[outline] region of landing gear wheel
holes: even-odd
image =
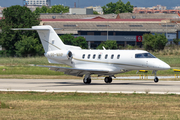
[[[155,77],[154,80],[155,84],[156,83],[159,81],[158,77]]]
[[[83,80],[84,84],[90,84],[91,82],[91,78],[87,78],[87,79],[84,78]]]
[[[112,78],[110,77],[105,77],[104,81],[106,82],[104,83],[111,83],[112,82]]]
[[[109,78],[109,83],[113,82],[112,81],[112,78],[110,76]]]
[[[105,77],[104,81],[106,82],[104,83],[108,83],[109,79],[109,77]]]

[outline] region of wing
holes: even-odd
[[[73,68],[62,67],[54,66],[46,66],[38,65],[36,66],[42,67],[46,67],[50,69],[50,70],[64,72],[65,74],[70,75],[82,77],[83,75],[88,73],[93,74],[100,74],[105,75],[109,73],[111,71],[109,70],[103,70],[99,69],[101,70],[95,69],[87,69]]]

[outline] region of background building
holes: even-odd
[[[180,6],[176,6],[175,5],[174,10],[180,10]]]
[[[40,25],[50,25],[54,28],[62,28],[62,30],[56,30],[56,31],[58,35],[69,34],[73,34],[74,36],[75,37],[80,36],[85,37],[88,44],[89,48],[95,48],[102,42],[108,40],[115,40],[119,46],[124,46],[128,45],[137,46],[142,46],[142,38],[143,34],[147,33],[154,34],[156,33],[165,35],[169,42],[169,44],[172,44],[173,39],[177,38],[180,39],[180,18],[178,14],[166,14],[162,13],[142,14],[126,13],[116,14],[96,15],[92,14],[88,15],[84,14],[62,14],[58,13],[54,14],[46,13],[40,15],[41,22]]]
[[[158,6],[153,6],[152,9],[157,10],[166,10],[167,9],[166,6],[156,5]]]
[[[23,0],[23,3],[25,7],[26,5],[29,6],[51,6],[51,0]]]
[[[51,0],[23,0],[23,6],[27,6],[31,11],[33,11],[37,8],[36,7],[48,6],[51,6]]]
[[[3,9],[7,8],[5,7],[1,7],[0,5],[0,17],[3,17],[1,16]]]
[[[47,6],[51,6],[51,0],[23,0],[23,5],[28,7],[31,11],[33,11],[38,7]]]
[[[177,6],[175,10],[175,8],[170,10],[167,10],[166,6],[157,5],[157,6],[150,7],[144,8],[146,7],[134,7],[133,12],[134,13],[165,13],[172,14],[176,14],[180,12],[180,9],[176,9],[178,8]]]
[[[114,40],[116,41],[118,45],[123,46],[129,45],[142,47],[142,38],[143,34],[147,33],[156,34],[154,33],[165,34],[170,44],[172,43],[173,39],[178,38],[180,38],[180,32],[178,32],[180,28],[179,22],[177,21],[180,21],[178,14],[143,14],[123,13],[121,14],[93,15],[69,15],[61,14],[63,15],[57,14],[41,14],[41,21],[42,19],[41,25],[50,25],[55,28],[62,28],[62,30],[56,30],[57,34],[62,35],[68,33],[72,33],[75,37],[80,36],[85,37],[88,44],[89,48],[95,48],[102,42],[108,40]],[[52,16],[56,16],[54,20]]]
[[[74,14],[72,15],[79,14],[85,14],[83,15],[93,14],[93,9],[91,8],[70,8],[69,10],[69,14]]]
[[[103,14],[103,10],[101,6],[95,6],[97,7],[90,6],[85,8],[92,8],[94,12],[95,11],[99,13],[99,14]]]

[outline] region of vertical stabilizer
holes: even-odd
[[[47,25],[45,26],[33,26],[32,28],[33,30],[37,30],[38,33],[44,49],[46,51],[44,52],[59,50],[65,50],[65,46],[61,39],[60,38],[51,26]]]

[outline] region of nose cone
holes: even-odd
[[[161,68],[165,70],[167,70],[171,68],[167,63],[163,62],[162,64],[161,62],[160,68]]]
[[[170,69],[171,67],[167,64],[163,67],[166,69]]]
[[[168,64],[159,59],[153,59],[148,61],[148,65],[151,66],[148,68],[151,68],[153,70],[167,70],[171,68]]]

